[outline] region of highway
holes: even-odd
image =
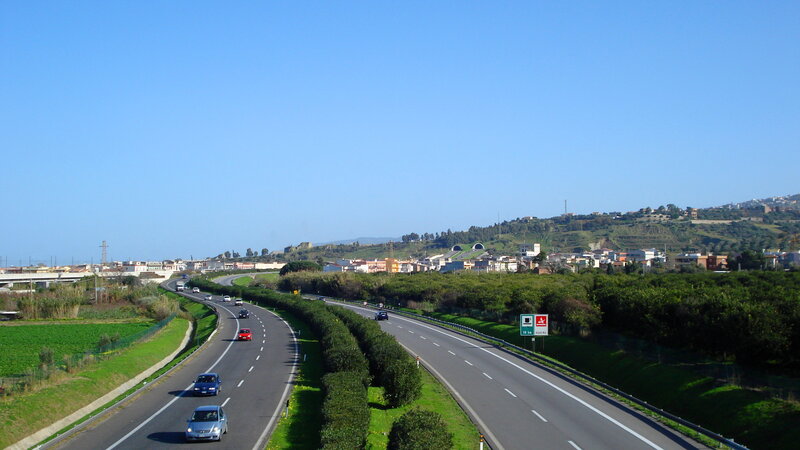
[[[392,335],[427,367],[445,380],[449,389],[465,408],[482,431],[491,447],[498,450],[563,449],[567,450],[586,449],[685,449],[705,447],[590,388],[558,373],[503,350],[444,328],[428,324],[389,312],[389,320],[380,322],[382,329]],[[341,305],[372,319],[375,309],[328,301],[332,304]]]
[[[54,447],[68,449],[153,449],[202,444],[205,448],[258,449],[265,447],[268,436],[276,424],[289,393],[297,362],[297,345],[289,325],[267,310],[247,303],[243,306],[251,312],[249,319],[238,319],[238,311],[243,308],[220,302],[221,296],[214,296],[210,303],[217,307],[220,316],[218,330],[204,348],[192,356],[177,369],[134,398],[127,401],[102,420],[91,424],[63,441],[56,443]],[[229,417],[229,431],[220,442],[185,444],[184,439],[186,421],[197,406],[221,404]],[[197,374],[203,372],[218,372],[222,381],[221,394],[213,397],[194,397],[188,392]],[[239,327],[250,327],[253,333],[253,341],[235,341]],[[186,294],[201,300],[205,294]]]

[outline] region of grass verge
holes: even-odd
[[[422,394],[418,400],[408,405],[396,408],[389,408],[383,397],[383,387],[370,387],[368,392],[370,411],[370,425],[367,440],[367,449],[386,449],[388,442],[388,435],[395,420],[407,411],[416,407],[435,412],[441,415],[448,426],[448,431],[453,433],[453,448],[460,449],[479,448],[479,432],[444,386],[425,370],[421,368],[422,376]]]
[[[726,385],[692,371],[673,366],[640,359],[578,338],[565,336],[548,336],[543,344],[545,354],[563,363],[649,403],[720,434],[730,437],[751,448],[794,449],[800,439],[800,404],[771,398],[766,394],[732,385]],[[431,317],[459,324],[518,345],[522,344],[518,327],[439,313],[428,313]],[[542,351],[541,343],[537,343],[537,350]]]
[[[52,385],[31,393],[6,397],[0,400],[0,426],[4,431],[0,436],[0,448],[8,446],[68,415],[112,390],[140,373],[143,367],[148,367],[156,363],[172,352],[181,341],[189,324],[188,320],[176,318],[154,336],[143,342],[126,349],[110,359],[98,361],[85,369],[73,374],[66,374],[58,380],[54,380]]]
[[[235,278],[232,283],[234,286],[238,286],[247,287],[253,280],[254,279],[250,276],[242,276],[244,277]]]
[[[301,364],[294,382],[294,386],[289,400],[290,404],[288,417],[282,417],[272,435],[266,449],[273,450],[290,448],[304,450],[312,450],[320,447],[320,431],[322,424],[321,410],[324,397],[320,380],[324,372],[322,363],[320,345],[317,337],[313,335],[307,325],[286,311],[270,309],[286,320],[299,335],[298,339],[301,355],[305,355],[305,360]]]

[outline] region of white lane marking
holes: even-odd
[[[241,384],[242,386],[244,380],[243,379],[237,384],[237,388],[240,387],[241,387]]]
[[[193,384],[189,384],[181,394],[175,397],[152,415],[139,424],[139,425],[110,446],[107,450],[111,450],[119,445],[146,425],[180,398],[191,388]],[[222,308],[226,310],[235,318],[237,323],[234,332],[233,338],[220,356],[205,372],[210,372],[219,363],[229,350],[233,344],[237,335],[239,327],[239,322],[238,317],[224,307]]]
[[[473,366],[473,364],[467,360],[464,360],[464,362],[471,366]]]
[[[250,371],[251,373],[254,368],[254,366],[251,366],[248,371],[248,374]]]
[[[577,450],[583,450],[578,446],[572,441],[568,441],[569,444]]]
[[[484,372],[483,371],[483,375],[489,379],[492,380],[493,378],[489,375]]]
[[[397,327],[402,329],[403,327],[399,325],[397,325]]]
[[[262,344],[266,343],[265,342],[265,340],[262,340]]]
[[[438,347],[441,345],[435,342],[433,342],[433,346],[434,345]]]
[[[506,388],[504,388],[505,391],[515,398],[517,398],[517,394],[516,396],[513,392]]]
[[[259,351],[263,351],[263,346],[262,346]]]
[[[448,349],[448,353],[450,353],[450,354],[455,356],[455,353],[449,350]]]
[[[259,359],[261,355],[258,355],[256,358],[256,360],[260,360]]]
[[[415,333],[411,330],[406,330],[410,333],[413,334]]]
[[[544,422],[548,422],[547,421],[541,414],[534,410],[531,410],[531,412],[537,416],[540,419]]]
[[[427,338],[423,336],[420,335],[419,337],[424,340],[427,340]]]
[[[295,376],[297,370],[297,366],[299,362],[299,348],[295,332],[285,320],[273,312],[268,311],[284,323],[291,333],[294,346],[294,356],[292,370],[290,373],[288,381],[285,385],[283,393],[280,400],[277,405],[276,408],[262,433],[252,448],[252,450],[258,450],[263,449],[266,444],[265,440],[274,423],[275,423],[276,418],[280,416],[280,412],[288,396],[289,390],[292,386],[292,382]]]
[[[229,397],[220,405],[223,407],[227,404],[230,399],[230,397]]]
[[[402,318],[398,320],[405,320],[421,327],[446,336],[475,348],[488,354],[514,367],[547,385],[568,397],[622,429],[634,436],[651,447],[658,450],[663,450],[662,448],[622,423],[595,407],[571,393],[549,381],[537,375],[508,359],[494,353],[485,348],[434,327],[419,323],[410,319]]]

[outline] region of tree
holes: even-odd
[[[231,257],[231,253],[230,251],[226,251],[224,254],[224,258],[226,259],[230,259]]]
[[[269,253],[267,248],[262,248],[261,251],[261,256],[263,257],[268,256]]]
[[[729,267],[732,269],[741,267],[741,269],[748,270],[759,270],[764,268],[766,261],[766,259],[763,253],[751,250],[744,251],[733,260],[729,258],[729,261],[734,261],[729,263]]]
[[[246,257],[253,257],[255,255],[252,249],[251,248],[247,248],[246,251]]]
[[[281,268],[280,273],[281,276],[288,274],[286,273],[305,271],[321,271],[322,267],[318,264],[312,261],[294,261],[288,263]]]

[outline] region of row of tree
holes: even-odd
[[[364,299],[394,305],[466,315],[487,320],[515,323],[521,313],[550,313],[557,333],[583,333],[600,326],[667,345],[692,349],[717,357],[755,364],[800,367],[800,272],[783,272],[743,271],[724,274],[707,273],[685,274],[672,273],[639,275],[629,274],[610,275],[593,273],[536,276],[525,274],[455,274],[423,273],[406,275],[298,272],[282,277],[277,287],[353,299]]]

